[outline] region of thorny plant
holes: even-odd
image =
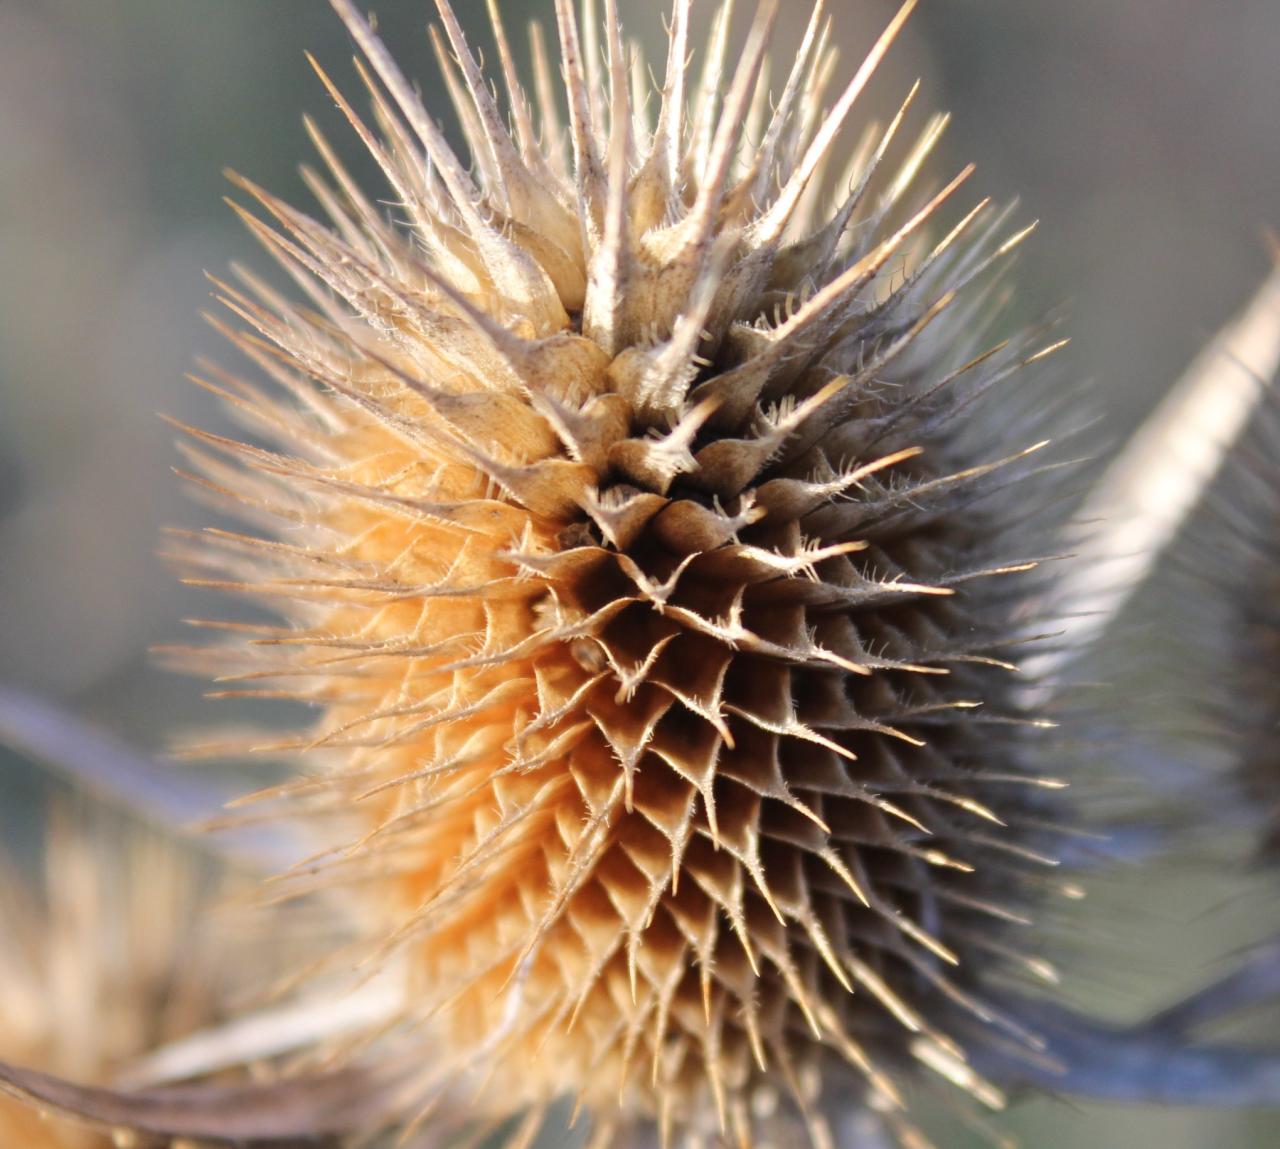
[[[968,1122],[1027,1086],[1082,1096],[1248,1105],[1280,1101],[1280,1053],[1201,1041],[1201,1026],[1280,990],[1280,956],[1264,947],[1217,985],[1131,1029],[1110,1028],[1054,1003],[1051,944],[1032,924],[1080,887],[1057,863],[1073,833],[1056,724],[1079,721],[1062,685],[1180,532],[1244,428],[1274,418],[1259,401],[1280,360],[1280,278],[1274,278],[1098,480],[1072,528],[1052,521],[1059,464],[1038,462],[1046,436],[1070,434],[1071,405],[1047,403],[1039,365],[1060,343],[1049,326],[1006,341],[992,337],[1010,254],[1028,233],[987,202],[953,210],[967,171],[937,188],[925,174],[944,116],[904,143],[914,98],[847,148],[841,128],[914,5],[908,2],[825,112],[835,59],[821,2],[776,100],[764,66],[777,4],[762,1],[735,54],[729,6],[720,9],[698,78],[690,70],[690,0],[675,0],[664,79],[651,94],[646,62],[624,38],[616,0],[578,20],[568,0],[555,4],[564,105],[541,31],[533,32],[534,98],[521,87],[495,1],[489,5],[506,96],[503,108],[446,0],[432,38],[468,151],[457,153],[351,0],[332,1],[360,49],[373,126],[316,70],[392,189],[390,210],[357,185],[329,139],[307,124],[328,174],[306,173],[326,223],[233,176],[264,214],[235,209],[302,292],[297,303],[248,270],[215,287],[242,329],[214,320],[259,373],[251,380],[211,365],[197,382],[224,402],[252,442],[181,427],[195,491],[248,528],[174,533],[170,557],[190,581],[249,598],[276,621],[203,620],[221,644],[167,649],[169,661],[220,680],[220,694],[304,701],[315,720],[297,733],[205,748],[288,758],[294,780],[253,797],[300,836],[289,843],[266,822],[247,820],[222,845],[255,867],[294,860],[269,894],[342,909],[291,1002],[207,1027],[128,1066],[132,1090],[71,1085],[85,1064],[26,1048],[38,1067],[2,1070],[10,1092],[136,1142],[255,1146],[484,1139],[528,1146],[564,1101],[586,1114],[592,1145],[624,1144],[652,1127],[666,1144],[876,1143],[929,1145],[905,1098],[929,1084]],[[1278,800],[1275,676],[1258,668],[1277,653],[1276,453],[1254,443],[1227,467],[1241,575],[1206,592],[1240,604],[1230,650],[1254,710],[1238,753],[1241,804],[1274,813]],[[31,753],[75,767],[171,825],[217,804],[200,786],[156,785],[156,768],[30,700],[0,696],[0,731]],[[266,1062],[275,1074],[249,1083],[233,1070]]]

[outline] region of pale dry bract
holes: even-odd
[[[238,179],[266,214],[244,220],[298,282],[296,302],[246,272],[218,293],[246,327],[227,334],[258,367],[260,383],[218,372],[205,381],[253,435],[252,445],[187,428],[193,481],[253,532],[208,531],[179,549],[196,582],[240,593],[278,613],[280,625],[225,623],[227,643],[192,655],[239,693],[307,702],[314,724],[260,751],[297,753],[300,782],[284,796],[295,811],[354,813],[367,831],[299,874],[298,887],[350,882],[370,914],[369,954],[398,957],[409,973],[402,1029],[420,1067],[404,1119],[460,1079],[477,1119],[518,1119],[530,1138],[549,1104],[568,1098],[586,1109],[599,1145],[639,1119],[694,1141],[727,1133],[744,1144],[799,1119],[822,1142],[824,1104],[834,1096],[875,1104],[904,1132],[902,1085],[935,1072],[992,1107],[1003,1100],[967,1063],[979,1044],[1036,1055],[1040,1042],[1000,1008],[998,982],[1014,973],[1054,976],[1018,939],[1027,912],[1055,883],[1036,847],[1057,784],[1034,768],[1035,719],[1019,708],[1014,658],[1027,636],[1027,563],[1009,554],[1007,527],[1033,513],[1037,487],[1023,485],[1031,433],[984,413],[1046,348],[988,334],[1004,293],[997,272],[1021,237],[990,204],[951,209],[963,177],[932,185],[923,171],[946,118],[905,139],[909,100],[887,125],[851,133],[848,113],[912,7],[906,5],[847,86],[828,95],[835,59],[820,6],[780,90],[770,97],[764,65],[776,4],[736,31],[722,5],[698,68],[688,68],[690,3],[676,0],[660,91],[608,2],[599,24],[558,0],[559,72],[535,29],[533,98],[521,89],[492,3],[505,100],[501,107],[446,0],[436,47],[468,151],[457,153],[353,3],[333,0],[361,50],[372,119],[327,88],[384,173],[394,206],[358,186],[318,128],[310,128],[328,175],[307,173],[323,222]]]

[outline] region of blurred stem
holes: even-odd
[[[1221,978],[1153,1016],[1145,1025],[1148,1030],[1174,1037],[1183,1037],[1202,1027],[1238,1014],[1263,1002],[1280,999],[1280,939],[1255,949],[1237,966]]]
[[[16,689],[0,686],[0,742],[72,779],[87,792],[110,805],[118,806],[169,834],[203,846],[229,862],[255,870],[277,871],[297,862],[300,853],[275,826],[239,826],[211,836],[198,833],[197,826],[221,813],[236,791],[148,755],[88,723],[52,701]]]
[[[1007,1088],[1028,1087],[1081,1099],[1137,1104],[1173,1105],[1206,1108],[1263,1108],[1280,1106],[1280,1051],[1195,1041],[1168,1023],[1183,1008],[1182,1004],[1134,1026],[1115,1026],[1046,1002],[1025,1000],[1018,1004],[1018,1017],[1047,1041],[1046,1060],[1035,1060],[999,1053],[975,1057],[975,1068]],[[1222,991],[1233,979],[1229,978],[1187,1000],[1200,1002],[1195,1012],[1201,1021],[1235,1011],[1244,1004],[1240,994]],[[1258,982],[1252,1002],[1275,996],[1275,984]]]
[[[355,1131],[373,1127],[379,1119],[388,1088],[362,1072],[346,1071],[271,1083],[229,1086],[199,1085],[133,1093],[79,1086],[53,1076],[0,1063],[0,1092],[116,1136],[116,1143],[143,1146],[177,1143],[257,1149],[334,1149]]]

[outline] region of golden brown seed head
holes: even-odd
[[[982,397],[1036,355],[1023,343],[984,345],[990,271],[1017,241],[986,202],[934,229],[959,182],[923,189],[919,173],[945,121],[902,145],[906,110],[845,153],[836,142],[850,108],[911,4],[823,115],[832,58],[820,7],[777,100],[769,101],[760,72],[776,4],[764,4],[739,45],[723,8],[698,76],[687,72],[689,2],[676,0],[662,92],[644,101],[645,67],[623,42],[614,2],[606,3],[602,51],[561,2],[556,17],[569,117],[560,119],[551,63],[535,38],[536,101],[522,94],[498,29],[508,108],[500,109],[445,0],[438,49],[470,153],[459,158],[350,0],[333,0],[363,52],[375,127],[328,88],[384,171],[397,205],[389,212],[356,186],[324,137],[311,129],[330,175],[307,177],[328,221],[321,223],[241,180],[271,219],[246,222],[302,286],[301,304],[248,276],[221,296],[248,327],[229,335],[271,381],[271,389],[227,375],[209,382],[264,446],[190,431],[197,482],[259,533],[213,532],[183,555],[211,584],[244,593],[281,614],[282,625],[241,628],[215,656],[219,675],[315,707],[315,724],[285,744],[321,782],[300,805],[354,811],[368,831],[333,871],[371,884],[383,941],[412,971],[405,1020],[435,1028],[424,1068],[489,1080],[478,1104],[501,1116],[571,1096],[588,1106],[601,1137],[637,1117],[698,1135],[726,1129],[748,1139],[781,1097],[818,1132],[820,1084],[834,1064],[853,1067],[861,1094],[893,1110],[900,1077],[921,1062],[994,1105],[1000,1097],[964,1063],[973,1042],[1027,1038],[985,998],[980,979],[1023,960],[1003,933],[1042,880],[1022,824],[1037,807],[1008,657],[1018,596],[992,496],[1021,456],[973,440]]]

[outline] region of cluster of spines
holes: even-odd
[[[254,597],[286,616],[284,627],[225,624],[237,644],[195,654],[241,694],[293,699],[320,708],[314,729],[254,749],[303,751],[312,775],[286,791],[296,808],[355,811],[370,827],[302,881],[363,880],[383,891],[383,916],[416,975],[405,1020],[444,1026],[447,1074],[490,1062],[497,1113],[575,1093],[595,1114],[602,1136],[638,1115],[697,1134],[721,1127],[748,1139],[769,1091],[786,1092],[821,1137],[815,1088],[832,1056],[857,1067],[878,1103],[900,1104],[895,1075],[914,1057],[995,1105],[948,1026],[1038,1048],[1038,1040],[979,994],[984,966],[1049,972],[1006,938],[1049,862],[1027,844],[1040,824],[1036,788],[1051,784],[1030,766],[1006,647],[1019,641],[1008,599],[980,589],[1028,568],[1003,556],[998,491],[1028,452],[973,460],[956,432],[979,402],[1049,349],[981,344],[994,288],[978,283],[1027,233],[1001,238],[1007,215],[981,202],[930,247],[919,239],[968,172],[930,196],[914,190],[945,121],[933,119],[891,176],[881,169],[910,102],[856,148],[835,211],[823,214],[823,177],[844,119],[913,5],[904,8],[824,118],[818,111],[832,63],[820,4],[772,115],[761,71],[776,4],[762,3],[725,89],[730,10],[724,5],[686,118],[689,2],[677,0],[656,123],[645,124],[639,55],[625,46],[614,0],[605,3],[604,68],[565,0],[556,0],[569,121],[558,121],[546,53],[534,39],[540,125],[517,82],[495,4],[490,3],[514,131],[507,124],[445,0],[437,53],[471,152],[469,172],[350,0],[333,0],[369,63],[376,133],[324,82],[389,179],[404,226],[392,225],[311,125],[331,178],[306,177],[330,221],[324,225],[241,179],[275,224],[241,215],[308,297],[300,307],[248,273],[218,293],[250,330],[226,333],[284,392],[283,400],[225,372],[206,382],[271,449],[188,429],[196,483],[263,531],[263,538],[217,530],[177,550],[201,582]]]

